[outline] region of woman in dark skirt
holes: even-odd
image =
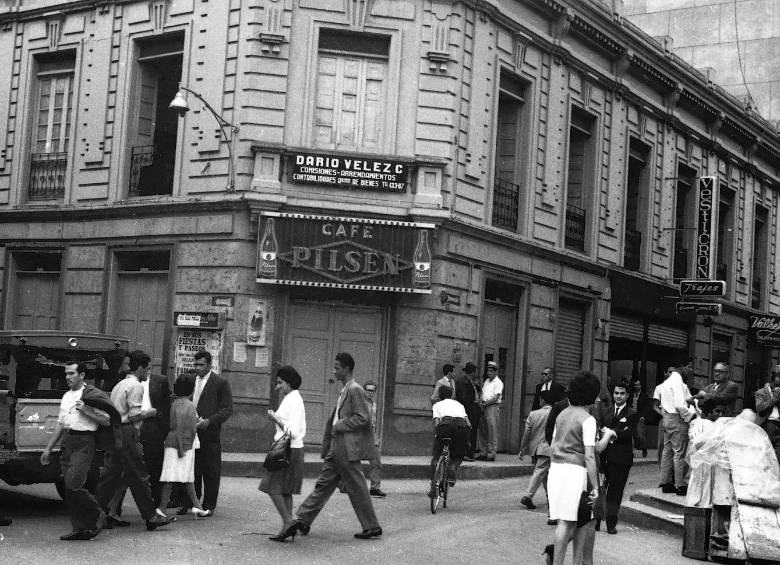
[[[285,541],[283,534],[292,522],[293,494],[300,494],[303,476],[304,459],[303,454],[303,442],[306,431],[306,424],[304,404],[298,389],[301,383],[301,377],[292,366],[283,366],[277,371],[276,390],[282,399],[276,412],[268,409],[268,416],[275,424],[274,440],[281,438],[284,433],[290,434],[291,442],[290,465],[286,468],[271,472],[267,471],[260,484],[259,490],[268,494],[273,502],[283,521],[280,534],[269,538],[275,541]]]

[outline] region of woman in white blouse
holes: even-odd
[[[304,403],[298,390],[301,384],[301,376],[292,366],[283,366],[277,371],[276,388],[281,400],[277,411],[268,410],[268,416],[275,424],[274,440],[281,438],[284,433],[290,434],[291,442],[290,465],[286,468],[267,473],[260,482],[259,490],[268,494],[273,502],[283,521],[280,534],[269,538],[275,541],[284,541],[283,534],[292,522],[293,494],[300,494],[303,476],[304,458],[303,452],[306,423]]]

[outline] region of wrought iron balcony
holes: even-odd
[[[585,247],[586,210],[567,203],[566,209],[565,228],[565,247],[581,251],[584,251]]]
[[[157,145],[132,146],[131,153],[131,161],[130,180],[128,192],[129,197],[155,195],[168,195],[172,194],[174,166],[174,153],[170,151],[161,151]]]
[[[30,168],[30,173],[27,197],[28,201],[56,200],[64,198],[65,178],[67,167],[67,152],[55,152],[53,153],[31,153]]]
[[[625,236],[624,263],[625,268],[637,271],[640,269],[641,249],[642,233],[635,230],[625,229]]]
[[[495,177],[494,182],[493,198],[492,219],[492,225],[516,231],[518,219],[520,186],[515,184]]]

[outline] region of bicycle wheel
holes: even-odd
[[[444,462],[444,471],[442,479],[440,484],[440,488],[442,500],[442,504],[443,508],[447,508],[447,500],[449,485],[448,479],[449,467],[449,458],[446,458]]]
[[[445,462],[443,457],[440,457],[435,470],[434,476],[431,482],[430,507],[432,514],[435,514],[441,499],[442,490],[440,489],[443,481],[446,489],[446,475]]]

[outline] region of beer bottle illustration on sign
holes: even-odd
[[[414,263],[414,275],[413,288],[428,289],[431,285],[431,254],[428,241],[428,230],[419,230],[417,245],[415,250],[413,259]]]
[[[278,244],[275,232],[275,219],[269,216],[266,220],[265,231],[259,245],[258,253],[260,257],[259,263],[258,274],[259,278],[273,279],[278,277],[277,268],[277,262]]]
[[[248,334],[248,341],[255,343],[262,341],[263,333],[263,326],[264,322],[263,309],[263,305],[258,305],[251,319]]]

